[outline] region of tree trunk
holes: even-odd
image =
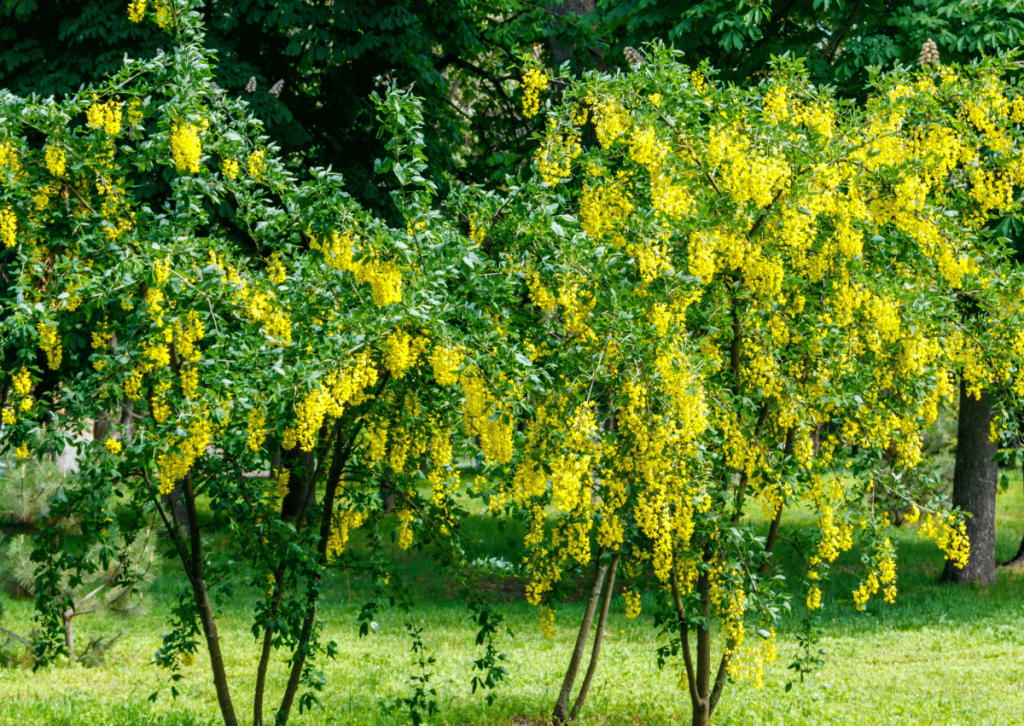
[[[164,504],[171,512],[174,523],[180,528],[185,538],[191,537],[191,523],[187,513],[186,507],[182,497],[183,486],[183,482],[178,482],[170,493],[162,496]]]
[[[947,561],[942,580],[961,584],[989,584],[995,581],[995,502],[998,484],[998,465],[992,460],[998,451],[989,438],[992,415],[992,397],[986,390],[978,400],[967,394],[966,380],[961,379],[958,424],[958,434],[952,504],[971,516],[966,521],[966,531],[971,545],[967,565],[961,569]]]
[[[290,471],[288,491],[282,502],[282,519],[298,520],[311,502],[314,494],[311,490],[314,486],[313,480],[316,464],[314,452],[307,452],[296,448],[283,454],[282,463]]]
[[[599,64],[600,54],[596,49],[590,48],[580,49],[565,38],[566,33],[557,31],[548,38],[548,48],[556,67],[567,61],[571,61],[574,72],[580,72],[594,67]],[[564,0],[557,4],[550,5],[547,9],[551,15],[560,18],[571,14],[582,18],[596,9],[596,0]],[[549,24],[556,29],[564,28],[563,21],[555,20]]]
[[[395,491],[386,475],[384,475],[381,480],[379,487],[379,493],[382,503],[382,511],[386,514],[394,510],[396,506],[396,495]]]
[[[597,565],[592,590],[578,634],[577,638],[558,698],[552,713],[552,722],[557,725],[564,724],[568,719],[568,702],[582,659],[598,602],[600,601],[605,578],[609,569],[608,565]]]
[[[619,557],[617,554],[610,567],[597,628],[586,675],[569,716],[570,721],[576,720],[587,698],[598,663],[611,599],[614,593],[614,586],[616,573],[619,562]]]
[[[215,688],[225,726],[238,726],[231,697],[216,624],[204,579],[204,561],[195,501],[195,495],[189,475],[183,481],[182,497],[185,502],[191,548],[190,559],[186,567],[208,649]]]
[[[261,651],[261,655],[258,665],[256,685],[254,694],[253,717],[254,726],[263,726],[263,709],[266,678],[273,642],[274,628],[268,625],[264,630],[264,637]],[[274,581],[275,597],[270,614],[271,620],[276,619],[282,599],[282,580],[279,569],[274,571]]]
[[[63,614],[63,621],[65,632],[65,644],[68,650],[69,656],[69,662],[73,663],[76,659],[72,620],[75,614],[73,609],[69,607]]]

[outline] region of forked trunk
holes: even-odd
[[[557,726],[565,723],[568,719],[568,703],[582,659],[597,606],[600,600],[605,578],[608,570],[608,565],[597,565],[592,590],[579,630],[578,635],[556,704],[552,714],[552,722]]]
[[[614,590],[615,576],[620,557],[616,555],[610,565],[597,565],[592,590],[564,680],[552,714],[552,723],[558,725],[577,719],[585,702],[597,668],[610,601]],[[570,711],[568,706],[573,686],[580,666],[599,601],[602,605],[585,678]]]

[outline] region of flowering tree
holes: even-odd
[[[536,156],[537,178],[504,196],[469,193],[463,203],[479,224],[485,248],[506,261],[530,303],[508,332],[534,371],[520,396],[529,403],[523,443],[497,477],[502,483],[491,503],[528,519],[528,600],[543,607],[542,621],[554,616],[547,606],[565,569],[595,565],[594,589],[554,715],[556,723],[578,713],[592,676],[616,569],[625,565],[627,610],[639,613],[638,573],[653,572],[663,610],[658,619],[675,637],[658,657],[681,654],[695,724],[707,724],[729,677],[760,681],[763,665],[776,657],[773,623],[787,605],[771,567],[781,516],[788,507],[813,509],[819,523],[802,582],[794,584],[812,615],[821,605],[820,581],[838,555],[861,537],[866,567],[853,599],[859,610],[876,594],[892,603],[897,594],[894,550],[885,513],[874,509],[873,488],[910,499],[900,474],[920,464],[921,433],[953,391],[951,377],[962,370],[970,391],[992,370],[1004,381],[1020,380],[1020,276],[983,223],[994,213],[1017,210],[1013,189],[1023,181],[1018,145],[1024,102],[1000,77],[1000,63],[881,76],[864,110],[841,105],[809,83],[800,62],[779,62],[768,81],[749,89],[715,85],[705,69],[686,69],[667,51],[655,48],[649,63],[624,76],[594,76],[572,85],[546,110],[548,129]],[[964,522],[939,501],[933,503],[919,532],[936,542],[955,566],[964,567],[969,549]],[[588,674],[572,711],[567,702],[603,589],[602,612]],[[999,323],[976,331],[960,312],[964,294],[999,313]],[[537,114],[548,78],[536,68],[525,75],[524,110]],[[749,518],[752,506],[765,511],[772,525],[764,532]],[[550,506],[560,514],[553,528],[544,527]]]
[[[409,547],[416,524],[431,523],[454,539],[451,494],[459,484],[451,463],[456,422],[484,440],[484,451],[503,458],[509,426],[492,420],[486,382],[495,340],[491,310],[503,301],[472,241],[431,211],[431,186],[425,181],[421,110],[413,98],[398,91],[376,101],[390,140],[379,171],[398,180],[393,201],[408,223],[396,230],[365,213],[342,192],[340,177],[319,169],[301,184],[287,174],[245,106],[213,87],[198,13],[185,3],[159,3],[154,18],[174,41],[174,51],[145,62],[128,62],[117,75],[64,101],[0,96],[0,227],[3,448],[22,458],[61,450],[87,419],[122,410],[106,437],[78,445],[81,473],[42,525],[36,595],[46,628],[36,655],[44,659],[61,650],[57,615],[75,607],[58,585],[63,571],[79,579],[105,565],[84,555],[98,544],[102,561],[131,546],[144,516],[112,517],[113,497],[123,513],[158,513],[189,582],[157,661],[173,669],[192,659],[201,633],[208,650],[220,709],[226,725],[239,722],[220,648],[215,609],[225,587],[209,585],[226,561],[208,550],[195,501],[203,495],[232,531],[228,559],[248,564],[256,593],[253,628],[260,642],[253,719],[263,724],[264,688],[273,650],[290,653],[289,677],[274,722],[285,724],[301,685],[318,686],[312,658],[331,647],[318,639],[317,605],[325,566],[344,555],[350,530],[380,521],[373,469],[384,462],[400,502],[399,547]],[[147,180],[156,173],[170,180],[166,198],[148,198]],[[425,471],[433,496],[420,498],[415,485]],[[144,3],[131,4],[132,21],[146,20]]]

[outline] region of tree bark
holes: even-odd
[[[582,68],[588,68],[595,64],[589,62],[583,63],[581,59],[575,56],[578,49],[573,45],[566,43],[563,33],[556,32],[548,40],[549,51],[556,66],[568,60],[573,62],[573,65]],[[563,0],[563,2],[548,6],[547,10],[553,16],[560,18],[570,14],[583,17],[596,10],[596,0]],[[562,21],[555,20],[551,24],[554,28],[559,28]],[[593,49],[584,49],[583,52],[588,54],[592,53]]]
[[[68,650],[69,656],[69,662],[73,663],[76,659],[72,620],[75,613],[73,609],[69,607],[62,615],[65,632],[65,644]]]
[[[611,565],[605,589],[602,605],[587,672],[569,716],[570,721],[576,720],[587,698],[598,663],[611,599],[614,593],[614,586],[616,573],[620,558],[617,554]]]
[[[711,659],[710,604],[710,579],[706,570],[700,570],[697,581],[697,590],[700,600],[700,621],[697,627],[697,639],[695,677],[695,694],[691,692],[692,712],[692,726],[707,726],[710,718],[710,681]]]
[[[778,537],[784,505],[780,505],[770,525],[769,531],[765,547],[765,554],[766,556],[759,569],[759,574],[763,577],[768,575],[774,562],[774,551],[778,541]]]
[[[360,418],[352,427],[352,432],[343,432],[340,422],[335,445],[334,454],[327,477],[320,523],[320,537],[317,547],[317,556],[321,561],[325,561],[337,488],[365,420]],[[296,646],[288,681],[275,720],[276,726],[284,726],[288,721],[307,655],[308,647],[316,617],[319,593],[319,575],[315,575],[316,582],[311,584],[307,595],[306,611],[298,644]],[[375,395],[379,395],[388,379],[386,374]],[[342,433],[348,433],[347,439]]]
[[[190,537],[192,524],[188,515],[186,507],[182,496],[183,486],[183,482],[178,482],[170,493],[162,496],[164,504],[171,512],[175,525],[181,528],[184,538]]]
[[[968,563],[961,569],[947,561],[942,580],[962,584],[989,584],[995,581],[995,502],[998,484],[998,465],[992,460],[998,451],[989,438],[992,415],[992,398],[988,391],[983,391],[981,397],[976,399],[967,394],[966,380],[961,379],[958,424],[958,434],[952,504],[971,516],[966,521],[966,529],[970,544]]]
[[[316,462],[314,452],[306,452],[297,448],[283,453],[282,463],[290,471],[288,491],[282,502],[282,519],[293,520],[298,520],[311,502],[313,493],[311,490],[315,485],[313,478]]]
[[[266,677],[273,641],[274,628],[269,625],[264,629],[264,637],[258,666],[256,686],[254,695],[253,718],[254,726],[263,726],[263,711]],[[271,619],[276,619],[283,596],[281,573],[277,569],[274,573],[275,598],[271,610]]]
[[[185,477],[183,492],[191,543],[191,559],[187,568],[209,653],[215,688],[225,726],[237,726],[238,722],[234,710],[227,679],[216,623],[203,576],[203,558],[197,513],[195,505],[195,494],[191,485],[190,475]]]
[[[584,616],[579,629],[577,638],[558,698],[552,713],[552,722],[557,725],[564,724],[568,719],[568,702],[582,659],[597,606],[600,600],[605,578],[609,569],[608,565],[597,565],[591,595],[588,601]]]

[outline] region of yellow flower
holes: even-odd
[[[437,346],[430,352],[429,359],[432,366],[435,379],[440,385],[452,385],[458,383],[458,370],[464,356],[461,348],[453,348]]]
[[[17,219],[15,213],[8,207],[0,209],[0,239],[2,239],[4,246],[10,248],[15,246],[17,233]]]
[[[626,617],[632,619],[640,615],[641,611],[641,594],[635,589],[630,589],[624,592],[624,595],[626,603]]]
[[[128,15],[131,22],[136,23],[141,22],[144,18],[146,8],[147,0],[130,0],[128,10]]]
[[[409,549],[413,542],[413,537],[412,522],[414,518],[414,514],[411,510],[405,509],[399,512],[398,543],[398,547],[403,550]]]
[[[225,177],[233,180],[237,178],[239,171],[239,164],[236,160],[228,159],[222,159],[222,172]]]
[[[170,142],[172,156],[176,169],[180,172],[200,173],[200,160],[202,152],[200,137],[200,127],[190,122],[176,122],[173,127]]]
[[[122,115],[121,104],[114,99],[102,104],[98,103],[98,99],[94,94],[94,103],[86,112],[88,126],[94,129],[103,129],[108,136],[115,136],[120,132],[121,128]]]
[[[247,157],[247,164],[250,175],[258,182],[261,181],[266,169],[265,160],[265,150],[256,150]]]
[[[116,439],[111,438],[107,438],[104,442],[104,446],[110,453],[115,454],[120,453],[122,449],[122,445],[120,441]]]
[[[64,151],[59,147],[52,145],[48,145],[45,150],[45,161],[48,171],[55,177],[60,178],[64,177],[66,169],[66,159]]]
[[[538,114],[540,109],[540,104],[539,95],[541,91],[546,90],[549,79],[544,72],[534,68],[530,68],[524,73],[523,82],[524,91],[523,102],[523,113],[526,118],[531,118]]]

